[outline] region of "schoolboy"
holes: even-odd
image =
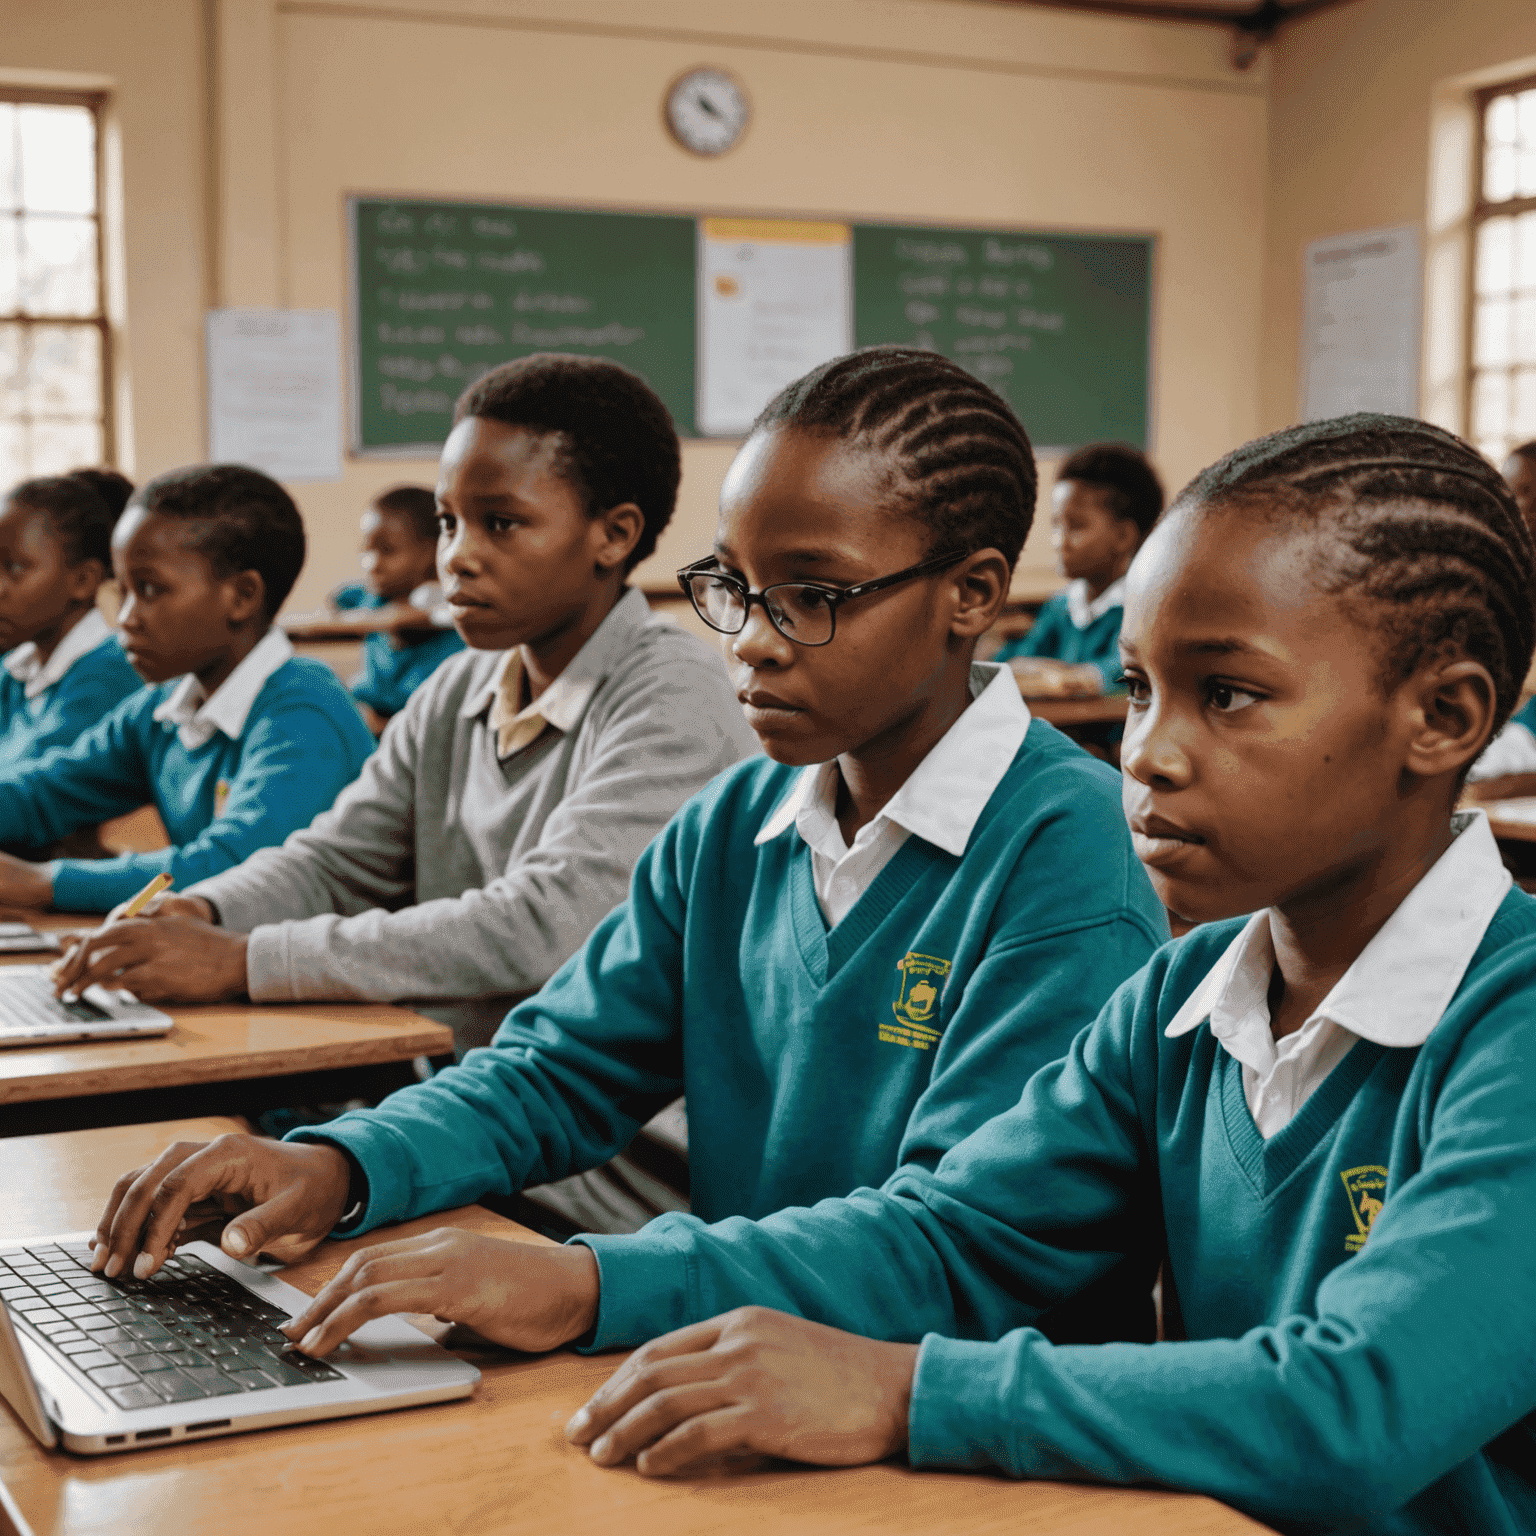
[[[443,661],[464,648],[462,639],[452,627],[431,627],[430,613],[442,603],[436,573],[438,530],[435,494],[425,487],[402,485],[380,494],[361,516],[363,581],[338,588],[328,601],[338,611],[399,615],[404,621],[366,635],[363,642],[363,665],[349,687],[375,735]]]
[[[100,913],[133,896],[155,873],[168,872],[180,887],[221,871],[306,824],[354,778],[374,744],[354,705],[328,667],[298,657],[270,621],[302,568],[305,546],[300,514],[283,488],[260,471],[216,464],[173,471],[150,481],[133,497],[112,533],[112,559],[124,597],[117,621],[123,649],[137,674],[154,686],[132,694],[76,742],[0,774],[0,846],[44,844],[153,802],[171,839],[167,849],[97,860],[67,858],[37,864],[0,854],[0,904]]]
[[[0,651],[6,651],[0,669],[0,774],[57,746],[70,745],[142,684],[96,604],[98,590],[111,572],[110,532],[132,487],[123,480],[122,501],[108,500],[119,489],[100,472],[77,472],[65,476],[34,479],[17,484],[0,504]]]
[[[156,907],[154,919],[114,930],[118,948],[91,950],[146,998],[212,999],[248,993],[257,1000],[407,999],[453,1028],[458,1054],[488,1043],[513,1001],[542,984],[622,899],[637,856],[689,795],[756,748],[717,653],[677,626],[656,619],[626,576],[651,550],[672,515],[682,465],[677,434],[663,403],[638,375],[605,360],[543,353],[494,370],[464,393],[440,466],[441,569],[456,627],[472,650],[443,663],[388,726],[376,755],[334,808],[286,844]]]
[[[1536,439],[1515,447],[1503,466],[1502,473],[1509,485],[1523,519],[1536,537]]]
[[[247,1214],[224,1234],[228,1251],[252,1252],[280,1232],[312,1244],[355,1205],[356,1229],[561,1175],[609,1156],[656,1107],[687,1088],[693,1209],[709,1218],[765,1213],[881,1181],[903,1160],[931,1167],[957,1138],[1012,1102],[1032,1069],[1059,1054],[1092,1011],[1163,937],[1163,917],[1129,848],[1111,772],[1029,714],[1005,668],[972,666],[973,647],[1000,609],[1033,506],[1035,467],[1024,430],[999,396],[947,359],[909,348],[874,348],[819,368],[771,402],[725,479],[715,553],[682,573],[701,617],[726,634],[736,687],[769,756],[732,769],[686,806],[640,859],[628,900],[539,994],[512,1012],[492,1048],[365,1113],[348,1115],[282,1145],[241,1139],[171,1151],[141,1176],[120,1181],[121,1210],[103,1221],[103,1265],[152,1267],[190,1198],[217,1187],[266,1210]],[[1058,1336],[1149,1336],[1151,1272],[1142,1264],[1115,1275],[1081,1315],[1052,1320]],[[139,1253],[147,1194],[157,1215]],[[180,1163],[175,1197],[160,1178]]]
[[[1062,465],[1052,494],[1051,530],[1059,568],[1070,584],[1044,604],[1030,631],[1004,646],[994,659],[1011,664],[1024,693],[1100,694],[1114,690],[1119,674],[1117,641],[1123,610],[1124,576],[1136,552],[1161,513],[1164,499],[1160,480],[1144,454],[1126,444],[1098,444],[1075,451]]]

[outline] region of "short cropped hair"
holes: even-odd
[[[134,484],[128,477],[115,470],[103,467],[87,467],[69,471],[69,478],[80,480],[90,485],[110,508],[114,518],[120,515],[134,491]]]
[[[1073,452],[1059,468],[1056,481],[1072,481],[1093,487],[1101,492],[1104,502],[1113,516],[1132,522],[1144,538],[1154,526],[1164,507],[1164,490],[1158,475],[1145,455],[1133,446],[1121,443],[1090,444]]]
[[[605,358],[540,352],[497,367],[469,386],[457,401],[454,422],[474,416],[556,437],[556,472],[581,495],[589,518],[628,502],[637,505],[644,519],[643,531],[624,568],[626,573],[650,555],[673,514],[682,469],[678,435],[665,405],[641,376]]]
[[[377,496],[371,504],[381,512],[399,516],[419,540],[435,542],[439,532],[437,518],[435,493],[428,488],[402,484]]]
[[[108,574],[112,568],[110,538],[122,504],[114,504],[99,493],[89,471],[78,471],[60,476],[35,478],[13,486],[5,499],[13,505],[22,506],[41,516],[50,534],[58,542],[65,565],[75,566],[92,559],[99,561]]]
[[[1536,467],[1536,438],[1517,446],[1510,450],[1510,457],[1519,457]]]
[[[1287,429],[1246,444],[1199,474],[1180,494],[1177,505],[1237,508],[1281,522],[1298,522],[1329,537],[1318,549],[1318,573],[1323,589],[1363,606],[1362,618],[1380,646],[1383,686],[1394,687],[1409,677],[1425,657],[1446,644],[1487,667],[1496,688],[1496,732],[1516,707],[1536,642],[1536,547],[1503,477],[1478,452],[1450,433],[1417,419],[1377,414],[1358,414]]]
[[[831,436],[890,459],[897,487],[894,509],[916,518],[931,530],[934,551],[998,549],[1012,569],[1028,535],[1036,503],[1037,475],[1032,447],[1021,421],[1001,396],[958,364],[933,351],[881,344],[827,362],[786,387],[767,404],[754,425],[754,431],[783,427]]]
[[[280,484],[259,470],[241,464],[196,465],[168,472],[145,483],[129,503],[151,513],[185,521],[189,526],[189,544],[209,562],[220,579],[248,570],[259,572],[264,582],[266,615],[270,621],[286,599],[303,566],[307,547],[303,523],[294,501]]]

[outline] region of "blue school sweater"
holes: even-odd
[[[196,750],[184,746],[173,723],[154,721],[153,714],[180,680],[140,689],[73,745],[0,775],[0,844],[36,846],[153,802],[173,845],[166,849],[101,860],[62,859],[54,863],[54,906],[65,911],[102,912],[131,897],[157,873],[169,871],[178,890],[242,862],[254,850],[282,842],[288,834],[308,825],[356,775],[376,744],[355,706],[330,669],[311,659],[291,658],[271,674],[257,695],[238,741],[218,732]]]
[[[0,667],[0,779],[12,773],[17,766],[57,746],[69,746],[122,701],[143,687],[143,682],[131,668],[114,634],[77,659],[56,684],[32,701],[25,697],[25,685]]]
[[[381,632],[369,634],[363,641],[363,666],[349,684],[353,697],[387,717],[399,712],[416,688],[448,657],[465,648],[456,630],[449,629],[419,636],[406,636],[404,646],[396,650],[389,635]],[[339,610],[376,609],[389,606],[387,600],[371,592],[362,583],[343,586],[329,600]]]
[[[883,1180],[903,1161],[931,1168],[955,1141],[1016,1099],[1034,1069],[1055,1057],[1165,935],[1165,916],[1129,846],[1115,774],[1037,720],[978,820],[962,858],[910,836],[842,921],[829,931],[816,901],[810,850],[797,834],[753,842],[801,771],[756,758],[727,771],[685,805],[638,860],[627,903],[609,915],[542,991],[510,1012],[491,1047],[382,1103],[293,1137],[335,1142],[353,1153],[367,1175],[368,1200],[358,1231],[591,1169],[622,1150],[650,1115],[687,1091],[692,1208],[711,1220],[733,1214],[755,1216]]]
[[[1102,673],[1106,693],[1118,688],[1122,669],[1118,649],[1118,638],[1123,618],[1123,606],[1113,606],[1084,629],[1079,629],[1072,620],[1065,593],[1059,593],[1043,605],[1034,624],[1026,634],[1007,644],[992,659],[1001,663],[1022,656],[1043,656],[1067,662],[1092,664]]]
[[[1440,1023],[1417,1049],[1357,1043],[1281,1132],[1264,1142],[1247,1110],[1240,1067],[1204,1026],[1170,1041],[1162,1032],[1241,927],[1242,919],[1205,926],[1161,950],[1057,1061],[1032,1078],[1019,1105],[960,1144],[935,1168],[907,1166],[876,1190],[754,1223],[663,1217],[634,1238],[589,1238],[602,1270],[602,1308],[591,1348],[624,1346],[750,1301],[877,1338],[923,1341],[912,1390],[909,1457],[918,1467],[994,1467],[1017,1476],[1158,1484],[1212,1494],[1285,1531],[1506,1535],[1536,1530],[1536,1035],[1536,900],[1515,889],[1503,901]],[[1136,1251],[1165,1252],[1164,1301],[1173,1343],[1053,1347],[1032,1325],[1046,1307]]]

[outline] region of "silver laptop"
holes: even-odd
[[[68,1001],[56,997],[50,966],[19,965],[0,967],[0,1047],[23,1046],[128,1037],[165,1035],[174,1025],[170,1016],[137,1000],[132,993],[93,984]]]
[[[311,1298],[272,1275],[230,1259],[206,1241],[186,1244],[149,1281],[107,1280],[89,1272],[92,1234],[79,1232],[0,1246],[0,1392],[40,1442],[86,1454],[114,1452],[294,1423],[372,1412],[468,1396],[481,1374],[398,1317],[371,1320],[326,1361],[297,1354],[276,1326],[307,1306]]]

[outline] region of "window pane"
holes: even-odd
[[[1485,158],[1484,181],[1484,199],[1490,202],[1506,201],[1513,195],[1516,182],[1516,150],[1511,145],[1489,145]]]
[[[16,108],[13,104],[0,102],[0,210],[12,209],[19,206],[18,163],[16,148]]]
[[[0,419],[0,490],[6,489],[29,476],[28,435],[26,427],[22,423]]]
[[[33,423],[31,433],[31,474],[36,475],[57,475],[81,466],[100,463],[103,455],[103,437],[100,423],[96,421],[74,421],[43,420]]]
[[[1516,98],[1511,95],[1502,95],[1489,102],[1486,120],[1486,137],[1490,144],[1515,142],[1519,131],[1518,108]]]
[[[1536,195],[1536,147],[1521,150],[1518,157],[1516,176],[1516,195],[1523,197]]]
[[[91,315],[98,311],[98,275],[95,224],[92,220],[48,217],[25,217],[22,221],[21,286],[23,311],[40,315]]]
[[[1502,371],[1480,373],[1475,376],[1472,401],[1473,433],[1480,438],[1501,437],[1506,429],[1509,412],[1509,376]]]
[[[1515,299],[1513,307],[1513,349],[1512,362],[1536,362],[1536,295],[1526,295]]]
[[[29,415],[99,417],[103,405],[101,335],[95,326],[40,325],[31,327],[30,354],[26,363],[26,410]]]
[[[19,253],[18,248],[19,222],[12,216],[0,213],[0,314],[15,313],[19,307]]]
[[[23,412],[25,398],[24,354],[26,330],[22,325],[0,323],[0,421],[11,420]]]
[[[1536,87],[1522,92],[1516,97],[1516,105],[1518,125],[1517,130],[1518,136],[1528,148],[1536,146]]]
[[[1519,289],[1536,290],[1536,210],[1521,215],[1516,221],[1517,229],[1514,286]]]
[[[1500,365],[1508,362],[1510,357],[1511,304],[1508,299],[1485,299],[1478,302],[1475,311],[1473,361],[1478,366]]]
[[[88,214],[96,210],[94,117],[87,107],[25,104],[18,109],[21,147],[21,187],[24,207],[33,211]]]
[[[1513,393],[1510,429],[1516,440],[1525,440],[1536,438],[1536,369],[1526,369],[1516,376]]]
[[[1480,294],[1506,294],[1513,285],[1513,278],[1515,221],[1506,217],[1489,219],[1478,227],[1476,261],[1476,291]]]

